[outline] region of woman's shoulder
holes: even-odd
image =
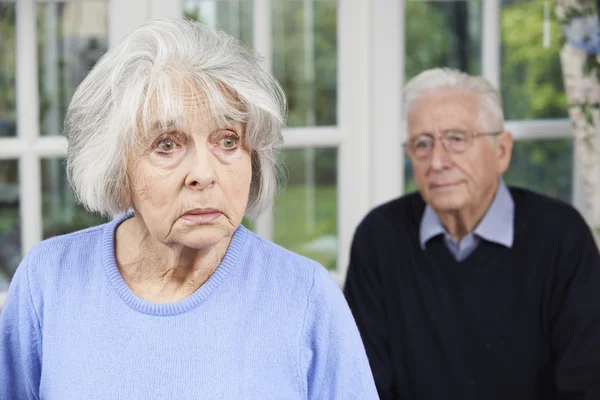
[[[106,234],[105,229],[108,224],[103,224],[74,232],[47,238],[36,244],[32,248],[27,254],[23,262],[27,264],[30,276],[37,277],[41,280],[47,280],[57,276],[64,276],[69,269],[76,269],[81,274],[83,264],[87,264],[95,262],[101,255],[102,243]]]
[[[294,280],[301,281],[310,288],[316,280],[330,279],[330,275],[326,268],[318,262],[272,242],[264,239],[252,232],[249,232],[247,242],[247,255],[249,264],[256,265],[257,269],[261,271],[271,278],[281,278],[287,281]]]
[[[30,259],[40,258],[45,259],[65,253],[81,250],[89,252],[91,245],[101,242],[103,237],[104,229],[107,224],[103,224],[80,230],[47,238],[36,244],[28,253]]]

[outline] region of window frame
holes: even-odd
[[[401,143],[407,135],[402,120],[402,90],[405,54],[404,9],[405,0],[337,0],[337,110],[338,120],[336,126],[288,128],[284,130],[284,148],[336,147],[338,151],[337,221],[338,265],[332,275],[341,286],[344,282],[354,230],[371,208],[404,194],[404,154]],[[19,183],[21,244],[23,256],[42,239],[42,187],[40,166],[42,159],[66,157],[67,143],[63,136],[40,136],[38,107],[18,107],[24,104],[39,104],[35,15],[35,4],[56,1],[52,0],[18,0],[16,4],[16,61],[17,137],[0,138],[0,160],[17,160],[19,167]],[[108,25],[109,45],[119,42],[129,32],[151,17],[183,16],[183,0],[105,0],[108,4]],[[482,0],[482,75],[498,87],[500,82],[500,26],[501,0]],[[568,119],[550,120],[506,121],[506,129],[512,132],[516,140],[572,138],[572,128]],[[271,66],[272,54],[271,2],[284,0],[253,0],[253,46],[265,59],[266,65]],[[584,208],[579,164],[574,156],[573,177],[573,204],[580,209]],[[256,221],[255,231],[267,240],[273,239],[273,215],[270,211]],[[0,292],[0,308],[6,294]],[[15,0],[0,0],[4,3],[15,3]],[[80,0],[63,0],[73,3]]]

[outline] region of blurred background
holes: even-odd
[[[41,239],[105,222],[105,218],[87,213],[78,203],[65,178],[66,141],[61,136],[63,118],[73,92],[108,47],[149,18],[182,15],[226,31],[258,50],[288,95],[289,117],[281,157],[286,166],[287,185],[280,193],[271,212],[257,221],[244,223],[265,238],[319,261],[343,283],[350,242],[356,225],[372,207],[415,189],[409,160],[403,154],[401,145],[406,135],[401,119],[401,84],[422,70],[438,66],[448,66],[488,77],[502,92],[507,125],[516,138],[512,164],[505,178],[507,183],[532,189],[583,207],[582,196],[560,63],[561,29],[554,16],[553,3],[543,0],[155,0],[78,0],[68,1],[0,0],[0,293],[5,291],[23,254]]]

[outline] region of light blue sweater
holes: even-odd
[[[264,240],[242,227],[235,232],[225,257],[210,279],[190,297],[176,303],[154,304],[137,297],[124,282],[115,263],[114,234],[123,217],[104,225],[41,242],[23,260],[12,282],[0,319],[0,399],[112,399],[236,399],[378,399],[372,376],[358,331],[341,291],[322,266]]]

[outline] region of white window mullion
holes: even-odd
[[[268,71],[272,71],[272,17],[271,0],[254,0],[253,5],[253,47],[264,59],[265,67]]]
[[[44,136],[37,139],[33,149],[35,153],[40,158],[62,158],[66,157],[68,144],[65,136]]]
[[[0,139],[0,160],[11,160],[20,158],[23,154],[25,150],[25,146],[23,141],[19,138],[4,138],[4,137]]]
[[[343,142],[343,134],[334,126],[332,127],[313,127],[291,128],[286,128],[283,132],[284,141],[282,148],[288,149],[289,148],[329,147],[337,147]]]
[[[344,283],[349,257],[349,251],[354,231],[360,221],[370,209],[370,176],[369,172],[371,167],[370,152],[371,113],[372,109],[371,98],[372,81],[371,64],[365,61],[371,59],[370,47],[372,30],[370,25],[371,5],[367,0],[338,1],[338,16],[337,35],[338,41],[337,110],[339,131],[343,134],[343,142],[339,148],[338,159],[338,188],[337,193],[338,215],[338,269],[333,275],[340,284]]]
[[[505,122],[505,129],[511,133],[515,140],[544,139],[559,139],[572,137],[572,125],[568,119],[546,119],[544,120],[530,120],[518,121],[514,120]]]
[[[500,40],[501,36],[500,31],[501,11],[501,0],[484,0],[482,12],[482,32],[481,55],[481,74],[492,83],[496,88],[500,89],[500,71],[501,65]]]
[[[16,4],[16,85],[17,122],[18,138],[23,144],[23,152],[20,159],[19,170],[21,233],[21,243],[23,255],[42,239],[42,216],[40,159],[33,149],[39,134],[38,63],[36,50],[36,6],[33,0],[19,0]]]
[[[253,3],[253,47],[264,59],[264,66],[268,71],[272,71],[272,31],[271,27],[272,21],[272,17],[271,0],[255,0]],[[255,221],[255,225],[254,229],[258,235],[267,240],[273,240],[273,211],[271,208]]]
[[[371,207],[380,204],[399,196],[402,192],[404,184],[402,140],[402,91],[404,76],[404,0],[373,0],[373,30],[372,34],[373,60],[372,80],[373,84],[372,105],[372,131],[364,134],[371,136],[371,156],[373,161],[371,175]]]

